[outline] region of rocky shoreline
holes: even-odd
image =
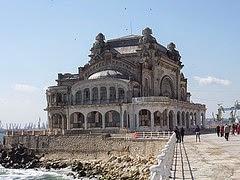
[[[113,156],[113,155],[106,159],[102,160],[82,161],[78,159],[64,160],[50,159],[42,155],[38,155],[32,150],[27,149],[21,145],[16,146],[18,147],[13,147],[10,149],[0,149],[0,162],[3,167],[8,168],[13,168],[17,169],[21,168],[25,169],[34,168],[44,168],[47,170],[68,168],[72,170],[66,175],[68,176],[77,179],[87,178],[91,179],[108,180],[116,179],[123,180],[137,179],[142,180],[149,179],[150,172],[148,168],[156,162],[154,157],[143,158],[145,157],[134,157],[127,155],[117,156]]]

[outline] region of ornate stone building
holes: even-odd
[[[152,30],[146,27],[142,32],[142,36],[138,35],[132,35],[106,41],[104,36],[101,32],[97,35],[96,40],[91,49],[90,60],[84,67],[78,67],[78,74],[58,74],[57,85],[49,87],[46,93],[47,99],[48,124],[50,129],[67,130],[85,130],[89,129],[94,130],[127,129],[141,131],[145,130],[148,131],[171,130],[176,126],[188,128],[192,128],[198,125],[204,126],[206,105],[190,103],[190,94],[187,90],[187,80],[181,71],[183,66],[179,52],[177,51],[174,43],[170,43],[167,48],[158,43],[152,35]]]

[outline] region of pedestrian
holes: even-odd
[[[238,122],[237,129],[237,133],[239,136],[240,132],[240,124]]]
[[[185,131],[183,127],[180,129],[181,140],[183,143],[184,134],[185,136]]]
[[[225,138],[228,142],[229,138],[230,128],[228,124],[226,124],[224,128],[225,136]]]
[[[217,135],[219,138],[220,132],[220,128],[219,124],[216,128]]]
[[[220,131],[220,132],[222,138],[224,134],[224,126],[222,124]]]
[[[234,123],[232,126],[232,135],[236,135],[235,134],[236,125]]]
[[[180,143],[181,141],[180,137],[180,133],[178,127],[176,126],[174,131],[176,135],[177,143]]]
[[[198,138],[199,142],[200,142],[200,129],[198,125],[197,126],[195,130],[196,136],[196,143]]]

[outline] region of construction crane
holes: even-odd
[[[222,121],[223,119],[223,113],[227,112],[225,111],[230,111],[230,116],[229,121],[232,123],[236,122],[237,120],[236,114],[239,109],[240,111],[240,104],[236,99],[234,106],[230,107],[223,107],[222,104],[218,104],[219,108],[218,109],[218,113],[215,115],[217,116],[216,120],[213,113],[213,119],[218,121]]]

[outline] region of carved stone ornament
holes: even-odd
[[[167,47],[168,51],[167,52],[169,58],[176,61],[180,61],[181,57],[179,53],[175,48],[177,47],[175,45],[172,41]]]

